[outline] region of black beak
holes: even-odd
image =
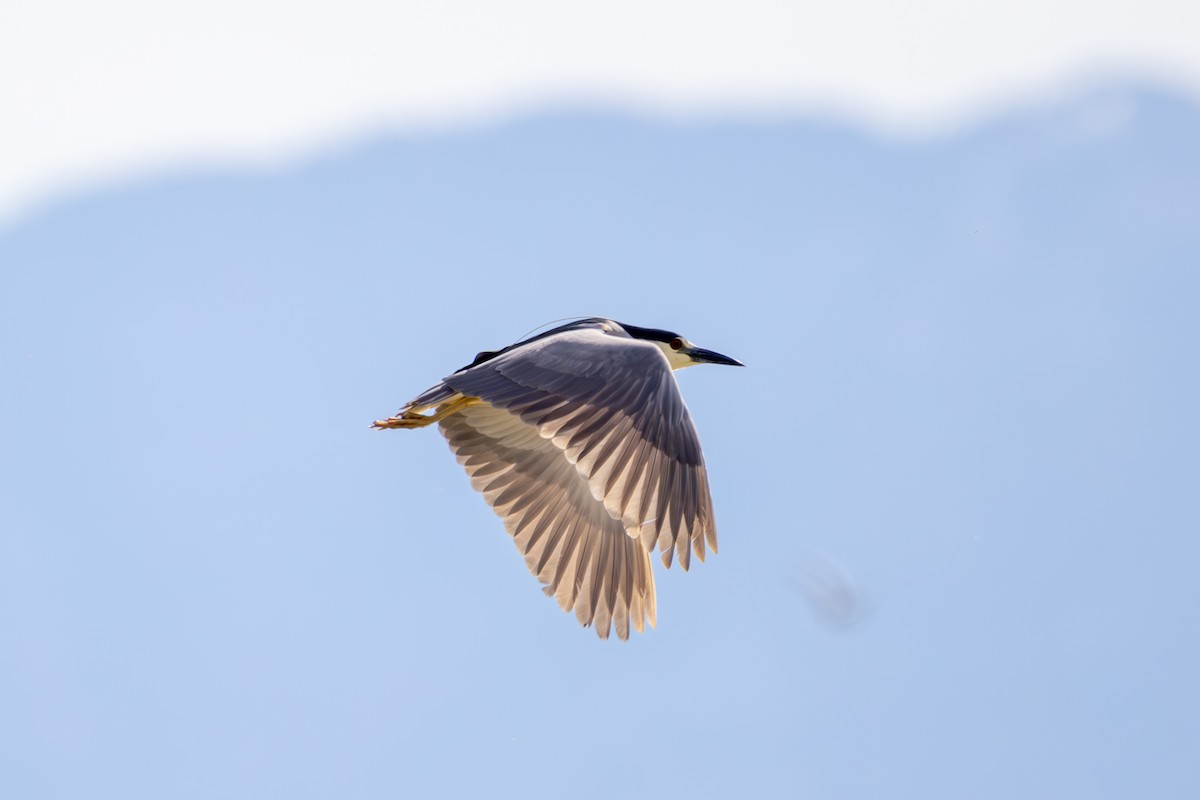
[[[692,348],[686,352],[696,363],[706,363],[735,366],[745,366],[742,362],[716,352],[702,348]]]

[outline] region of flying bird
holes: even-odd
[[[706,546],[716,553],[717,537],[705,465],[697,433],[671,371],[701,363],[745,366],[735,359],[696,346],[679,334],[596,317],[568,323],[496,351],[480,352],[472,362],[413,399],[393,417],[373,422],[374,429],[419,428],[436,423],[475,487],[503,521],[530,570],[565,612],[573,610],[581,625],[593,625],[601,639],[608,638],[611,626],[622,640],[656,622],[654,582],[650,555],[656,547],[666,568],[676,559],[686,572],[693,554],[703,562]]]

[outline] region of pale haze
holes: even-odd
[[[676,2],[572,4],[523,0],[502,4],[476,1],[447,4],[354,0],[336,5],[261,0],[180,5],[118,0],[109,3],[55,2],[6,4],[0,15],[0,104],[7,110],[0,138],[0,221],[64,190],[149,171],[180,161],[281,160],[371,131],[488,117],[566,100],[653,109],[658,113],[701,114],[729,111],[831,110],[893,132],[936,131],[960,124],[1000,101],[1059,92],[1066,84],[1113,71],[1166,80],[1193,94],[1200,91],[1200,6],[1190,2],[951,2],[751,2],[710,4]]]

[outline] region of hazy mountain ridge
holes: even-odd
[[[1192,796],[1199,791],[1195,631],[1200,378],[1193,367],[1200,279],[1200,107],[1155,89],[1114,87],[1007,115],[956,136],[905,143],[810,119],[670,123],[602,113],[550,113],[463,131],[379,138],[276,170],[183,171],[67,199],[0,235],[0,509],[0,709],[0,768],[20,796],[475,795],[570,783],[578,796],[1067,797]],[[710,462],[722,553],[686,576],[659,573],[659,630],[608,650],[547,601],[437,436],[373,434],[366,426],[474,355],[566,314],[599,314],[671,329],[748,363],[748,370],[691,369],[679,378]],[[870,596],[875,613],[842,639],[811,625],[795,576],[814,549],[844,565]]]

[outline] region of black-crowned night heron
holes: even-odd
[[[592,317],[563,325],[498,351],[481,352],[472,362],[412,400],[396,416],[374,422],[376,428],[420,428],[436,422],[474,485],[501,518],[531,571],[565,611],[574,609],[577,619],[606,639],[612,625],[621,639],[656,623],[655,594],[650,554],[656,545],[667,568],[675,556],[686,571],[693,553],[703,561],[706,545],[716,552],[717,538],[705,466],[696,431],[671,370],[702,363],[743,366],[735,359],[697,347],[679,334]]]

